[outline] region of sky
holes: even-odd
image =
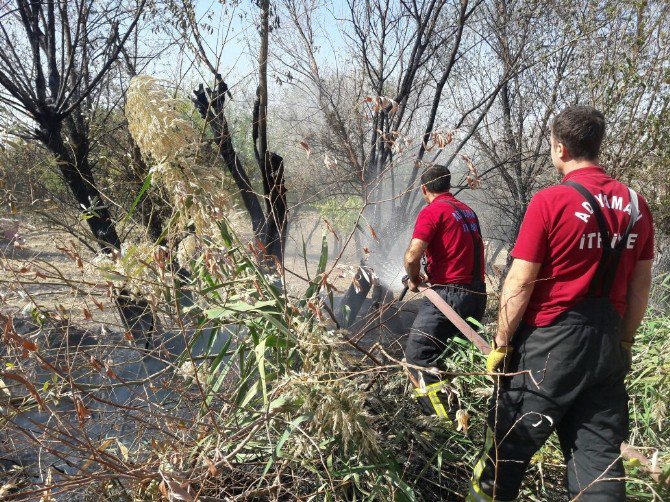
[[[211,0],[197,2],[197,14],[201,22],[209,23],[215,29],[204,37],[208,52],[221,54],[220,67],[225,80],[232,82],[243,80],[256,73],[258,42],[259,36],[257,26],[259,10],[254,1],[243,0],[236,6]],[[344,47],[345,43],[340,29],[344,24],[344,14],[347,8],[346,0],[325,0],[318,3],[318,10],[322,31],[320,56],[325,60],[334,58],[336,52]],[[282,23],[279,30],[291,30],[289,20],[281,19]],[[271,33],[270,42],[270,51],[274,50]]]

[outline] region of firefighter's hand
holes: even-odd
[[[505,372],[509,359],[509,357],[513,351],[513,347],[511,346],[498,347],[493,343],[493,348],[487,357],[486,364],[486,368],[489,373],[498,373]]]
[[[426,277],[422,274],[420,274],[416,280],[411,279],[413,278],[408,277],[406,284],[410,291],[414,292],[418,292],[419,291],[418,287],[422,284],[426,282]]]
[[[626,341],[621,340],[621,345],[624,350],[624,356],[625,360],[626,372],[630,372],[632,367],[632,349],[634,342]]]

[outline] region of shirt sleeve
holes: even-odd
[[[416,238],[428,243],[430,243],[436,232],[437,224],[433,216],[429,210],[427,212],[428,206],[418,214],[413,233],[411,238]]]
[[[643,213],[648,222],[649,227],[649,231],[648,236],[645,242],[641,252],[639,260],[652,260],[654,257],[654,233],[653,218],[650,209],[645,199],[643,202]]]
[[[545,216],[545,200],[539,192],[530,201],[523,219],[515,245],[511,254],[515,258],[535,263],[543,263],[547,252],[547,243],[548,239],[547,224]]]

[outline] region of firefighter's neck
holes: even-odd
[[[558,168],[559,172],[564,176],[565,176],[574,171],[585,168],[599,165],[598,159],[585,159],[582,158],[578,159],[571,159],[563,163]]]
[[[436,198],[449,192],[438,193],[434,193],[430,191],[426,190],[423,193],[423,197],[425,201],[429,204],[433,202]]]

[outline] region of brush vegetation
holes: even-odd
[[[401,363],[383,350],[371,354],[354,346],[349,333],[336,329],[323,306],[333,292],[325,270],[329,261],[327,238],[323,239],[320,258],[301,295],[288,295],[281,276],[236,234],[228,216],[233,212],[219,176],[198,164],[199,132],[155,79],[140,77],[131,83],[126,110],[129,129],[151,168],[149,182],[167,195],[173,211],[163,244],[157,245],[139,239],[117,254],[83,263],[87,282],[125,288],[148,300],[167,334],[187,340],[179,354],[165,355],[159,336],[148,350],[133,346],[144,362],[148,357],[167,361],[162,371],[135,382],[124,380],[109,362],[94,357],[55,364],[54,355],[18,332],[9,316],[5,320],[2,438],[19,437],[72,467],[64,472],[45,462],[31,479],[20,466],[3,472],[2,496],[45,501],[74,496],[81,500],[460,500],[466,492],[468,478],[481,444],[491,383],[482,374],[485,358],[465,341],[455,341],[447,366],[462,406],[458,429],[419,414]],[[670,315],[652,306],[639,332],[629,384],[631,400],[631,444],[640,448],[657,466],[670,466],[670,434],[667,421],[670,386]],[[552,440],[534,458],[523,489],[523,500],[563,500],[561,452]],[[659,500],[668,495],[664,482],[670,475],[667,467],[656,480],[647,475],[644,465],[629,463],[629,493],[632,500]],[[39,332],[63,327],[62,318],[76,320],[80,313],[39,310],[36,306],[30,310]],[[110,402],[110,389],[133,386],[132,402]],[[95,429],[95,422],[135,424],[123,435],[110,428]],[[669,280],[660,278],[656,295],[661,305],[667,300]],[[20,421],[23,413],[38,411],[43,419],[29,427]],[[104,375],[96,385],[87,384],[80,371]],[[105,343],[128,347],[128,340],[111,337]],[[6,440],[2,455],[11,456],[12,440]],[[198,342],[208,350],[193,352]],[[104,415],[95,406],[105,402]],[[72,288],[86,287],[68,280]]]

